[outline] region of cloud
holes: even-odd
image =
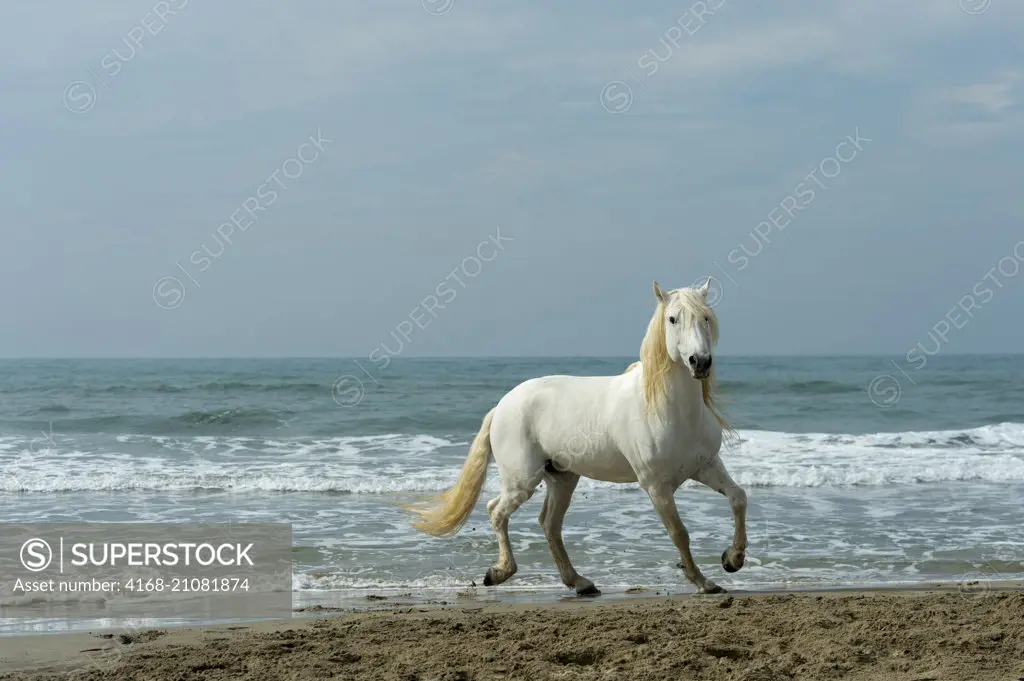
[[[947,88],[936,93],[936,101],[963,105],[991,116],[1001,116],[1006,110],[1019,106],[1024,88],[1024,77],[1019,71],[1007,71],[995,75],[988,81],[963,86]]]
[[[921,58],[921,48],[942,41],[952,41],[1004,32],[1007,21],[1024,20],[1024,7],[998,7],[984,17],[968,15],[954,1],[917,0],[895,3],[888,0],[844,0],[814,4],[754,6],[727,0],[715,14],[696,19],[696,7],[715,3],[686,4],[664,19],[659,29],[633,27],[627,36],[634,48],[614,47],[613,52],[622,61],[604,77],[618,77],[622,69],[690,82],[701,81],[710,88],[729,87],[721,78],[755,77],[766,72],[792,71],[798,67],[853,76],[886,75],[907,61]],[[584,62],[599,63],[606,61],[592,54]],[[652,61],[658,65],[654,74],[650,65]],[[578,56],[569,62],[581,61]]]
[[[972,83],[939,87],[926,90],[919,94],[910,106],[910,125],[921,137],[936,145],[974,143],[1010,136],[1020,136],[1024,131],[1024,74],[1016,70],[1003,70],[992,74],[984,80]]]

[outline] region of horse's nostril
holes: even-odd
[[[695,355],[691,355],[690,357],[689,355],[688,361],[691,366],[696,366],[696,361],[697,363],[696,357]]]

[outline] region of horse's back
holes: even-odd
[[[527,380],[509,391],[498,404],[495,416],[514,416],[525,425],[533,425],[554,419],[560,423],[592,419],[601,415],[608,406],[609,400],[614,399],[614,382],[617,376],[586,376],[550,375]]]
[[[624,415],[621,406],[624,391],[629,392],[619,376],[587,377],[553,375],[528,380],[512,389],[498,404],[492,424],[492,438],[496,458],[500,465],[504,458],[514,465],[518,456],[528,457],[530,465],[548,461],[558,470],[570,470],[586,477],[617,482],[630,482],[636,479],[631,468],[620,452],[614,432],[616,423]]]

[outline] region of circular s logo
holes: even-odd
[[[454,4],[454,0],[421,0],[422,8],[429,14],[437,16],[446,14],[451,10]]]
[[[20,553],[20,558],[23,565],[27,570],[34,572],[38,572],[47,568],[52,561],[52,549],[46,541],[38,538],[28,539],[22,546]]]
[[[352,375],[343,375],[337,379],[332,386],[332,393],[334,401],[340,406],[348,408],[358,405],[362,400],[365,394],[365,388],[361,380]]]
[[[720,302],[724,295],[724,288],[719,280],[715,276],[705,277],[697,277],[691,285],[692,288],[701,288],[706,282],[708,285],[708,291],[706,297],[706,302],[709,307],[714,308]]]
[[[876,406],[883,408],[889,408],[895,405],[899,400],[902,394],[902,389],[897,379],[891,375],[879,375],[872,380],[868,388],[869,397]]]
[[[152,295],[155,303],[163,309],[175,309],[183,302],[185,295],[185,287],[181,281],[173,277],[168,277],[160,278],[154,285]]]
[[[991,0],[960,0],[960,5],[963,11],[972,15],[979,15],[988,10],[991,5]]]
[[[615,114],[620,114],[625,112],[631,107],[633,100],[633,93],[629,85],[622,81],[611,81],[605,85],[600,94],[600,100],[603,108],[610,113]]]
[[[65,89],[63,96],[63,102],[68,110],[75,114],[85,113],[91,110],[95,104],[96,100],[96,92],[92,85],[83,81],[72,81]]]

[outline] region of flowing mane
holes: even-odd
[[[641,345],[640,361],[632,364],[626,369],[626,373],[641,364],[643,373],[642,377],[646,411],[656,408],[665,398],[666,385],[665,380],[673,363],[668,353],[665,337],[665,305],[660,301],[649,323],[647,331]],[[679,299],[687,315],[699,317],[707,316],[710,320],[710,329],[713,343],[717,343],[719,335],[718,320],[712,308],[708,306],[702,296],[689,289],[679,289],[673,292]],[[730,435],[735,432],[718,407],[715,370],[713,366],[709,378],[700,379],[704,404],[708,407],[723,430]]]

